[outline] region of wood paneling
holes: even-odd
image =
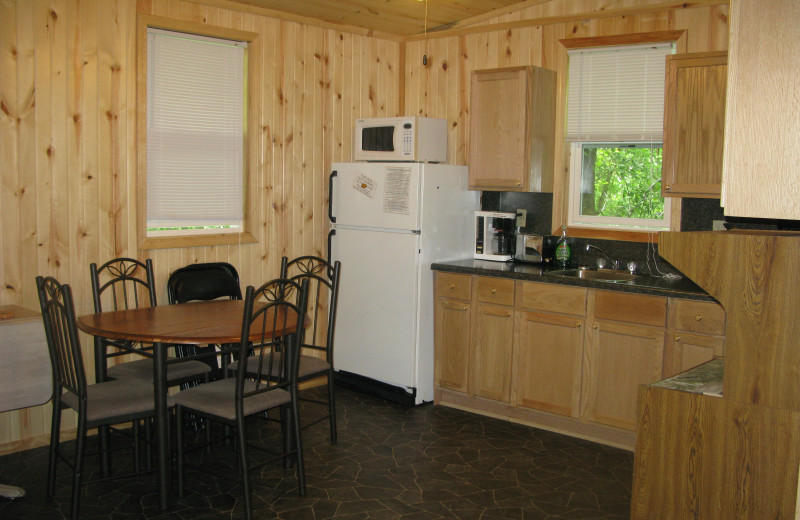
[[[327,178],[331,161],[350,161],[352,124],[357,117],[400,115],[400,43],[181,0],[14,0],[0,3],[0,216],[0,276],[2,280],[0,303],[38,309],[34,279],[37,274],[52,275],[72,286],[79,315],[92,310],[88,265],[122,255],[155,260],[160,302],[166,303],[166,281],[170,271],[192,262],[228,261],[238,269],[243,285],[260,283],[278,275],[281,255],[327,254]],[[249,153],[253,166],[249,183],[255,202],[249,210],[257,243],[175,248],[143,251],[137,250],[136,20],[139,13],[260,34],[264,48],[261,59],[250,68],[258,85],[254,99],[259,119],[249,128],[255,133]],[[49,430],[50,405],[0,414],[0,448],[14,449],[43,442]],[[86,369],[93,369],[92,341],[88,336],[82,336]]]
[[[308,25],[290,17],[270,17],[255,9],[231,9],[232,2],[217,0],[10,0],[0,2],[0,301],[37,310],[34,276],[51,274],[72,285],[79,314],[92,310],[88,264],[123,255],[154,259],[161,302],[166,302],[166,279],[171,271],[191,262],[230,261],[239,270],[243,285],[258,283],[277,275],[281,255],[326,254],[328,165],[351,159],[353,122],[357,117],[415,115],[447,118],[449,124],[448,163],[467,164],[469,127],[469,79],[471,70],[504,66],[535,65],[559,71],[557,113],[565,113],[566,53],[559,39],[662,30],[687,29],[687,53],[727,49],[727,3],[668,4],[653,0],[530,0],[521,4],[524,9],[481,21],[464,32],[453,31],[444,37],[430,33],[428,42],[368,37],[368,31]],[[137,251],[136,156],[136,16],[141,13],[259,33],[264,42],[263,59],[253,67],[261,85],[255,100],[259,114],[251,157],[255,165],[249,181],[256,198],[251,213],[256,243]],[[49,426],[49,405],[0,415],[0,446],[30,446],[45,439]],[[556,139],[554,215],[563,211],[564,146]],[[85,363],[93,367],[90,337],[83,336]],[[563,122],[557,122],[556,135],[563,133]],[[422,54],[428,55],[428,66],[422,66]],[[506,28],[495,24],[519,22]]]

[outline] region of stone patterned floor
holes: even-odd
[[[251,472],[254,518],[304,519],[457,519],[461,520],[526,519],[629,519],[633,456],[630,452],[440,406],[428,405],[411,409],[349,390],[338,390],[339,444],[329,445],[327,422],[303,430],[308,491],[306,497],[298,497],[294,472],[272,464]],[[173,491],[169,512],[158,512],[155,475],[91,484],[84,489],[80,518],[96,520],[171,519],[244,519],[239,483],[194,472],[187,474],[187,493],[182,499]],[[18,485],[26,489],[26,496],[14,502],[0,497],[0,519],[62,519],[69,507],[70,475],[62,464],[55,501],[45,497],[47,447],[0,457],[0,482]],[[250,438],[269,444],[280,441],[279,427],[261,422],[249,429]],[[223,446],[212,457],[215,467],[227,466],[234,454]],[[123,451],[113,455],[116,465],[130,460]],[[95,461],[89,458],[87,472],[95,471]],[[308,404],[304,418],[317,412]]]

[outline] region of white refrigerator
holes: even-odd
[[[434,365],[433,300],[433,276],[430,263],[469,257],[472,251],[474,211],[479,209],[479,192],[468,190],[468,167],[419,163],[333,163],[330,181],[330,209],[331,231],[329,243],[330,259],[342,261],[334,344],[334,363],[338,383],[374,393],[395,401],[416,405],[433,400]]]

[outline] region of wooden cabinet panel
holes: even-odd
[[[469,156],[469,183],[471,189],[490,190],[552,192],[554,171],[556,86],[556,75],[554,71],[530,66],[496,69],[472,71],[471,90]]]
[[[475,334],[474,393],[479,396],[506,402],[510,400],[513,343],[513,308],[482,304],[477,307],[475,315]]]
[[[666,327],[667,305],[667,298],[660,297],[599,290],[595,292],[594,309],[594,318],[621,321],[661,327]]]
[[[675,332],[668,338],[665,353],[665,370],[664,377],[668,377],[685,371],[718,357],[722,356],[724,352],[724,338],[680,332]]]
[[[548,283],[526,282],[518,282],[519,286],[517,307],[525,309],[546,311],[584,316],[586,312],[587,288],[571,287]]]
[[[477,278],[477,301],[485,303],[491,303],[501,305],[512,306],[514,302],[514,281],[509,279],[504,279],[482,276]]]
[[[797,0],[738,0],[730,4],[730,29],[724,151],[722,205],[727,216],[800,220],[800,178],[792,165],[800,164],[800,105],[798,101],[797,80],[800,69],[800,40],[797,36],[800,4]]]
[[[609,425],[632,430],[636,428],[637,392],[640,384],[656,382],[662,378],[665,329],[653,327],[606,322],[594,320],[589,330],[583,369],[582,416],[587,419]]]
[[[584,319],[554,314],[537,312],[518,312],[514,360],[514,379],[513,402],[518,405],[568,416],[578,417],[580,408],[581,370],[584,332],[583,327]]]
[[[664,130],[662,176],[662,194],[666,196],[718,198],[721,192],[725,107],[727,76],[727,51],[666,56],[666,82],[664,112]]]
[[[470,356],[471,318],[471,306],[465,302],[443,299],[438,299],[436,303],[435,318],[435,381],[436,385],[466,392],[468,391]]]
[[[687,300],[673,299],[672,304],[675,310],[674,315],[674,329],[707,334],[723,335],[725,331],[726,317],[724,309],[718,303]]]
[[[471,297],[471,275],[436,272],[436,280],[435,293],[437,297],[443,297],[456,299],[469,300]]]

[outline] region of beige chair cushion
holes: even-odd
[[[107,376],[114,379],[121,380],[130,380],[132,379],[153,382],[153,360],[148,358],[123,363],[107,368]],[[203,376],[211,371],[211,367],[207,364],[196,360],[188,360],[183,362],[167,365],[167,382],[182,380],[196,376],[199,379],[203,379]],[[170,360],[177,359],[173,357],[169,357]]]
[[[300,355],[298,371],[298,379],[301,380],[312,375],[321,375],[330,369],[330,365],[326,360],[312,356]],[[256,373],[258,366],[258,360],[257,356],[247,357],[247,373]],[[273,362],[273,373],[277,373],[277,368],[282,361],[282,354],[276,353]],[[234,361],[228,365],[229,370],[235,372],[238,366],[238,361]],[[269,368],[264,365],[261,372],[266,372]]]
[[[109,418],[120,417],[142,413],[154,413],[154,392],[152,384],[143,381],[127,380],[115,380],[87,386],[87,410],[86,419],[90,422],[102,421]],[[79,400],[77,396],[69,391],[65,391],[62,396],[62,402],[73,409],[78,410]],[[167,407],[175,406],[171,396],[167,396]]]
[[[232,377],[196,386],[180,392],[174,396],[175,403],[199,412],[208,414],[232,421],[236,419],[235,402],[235,392],[236,378]],[[291,397],[289,392],[281,388],[271,390],[243,399],[243,410],[245,417],[291,402]],[[244,392],[255,390],[255,381],[244,381]]]

